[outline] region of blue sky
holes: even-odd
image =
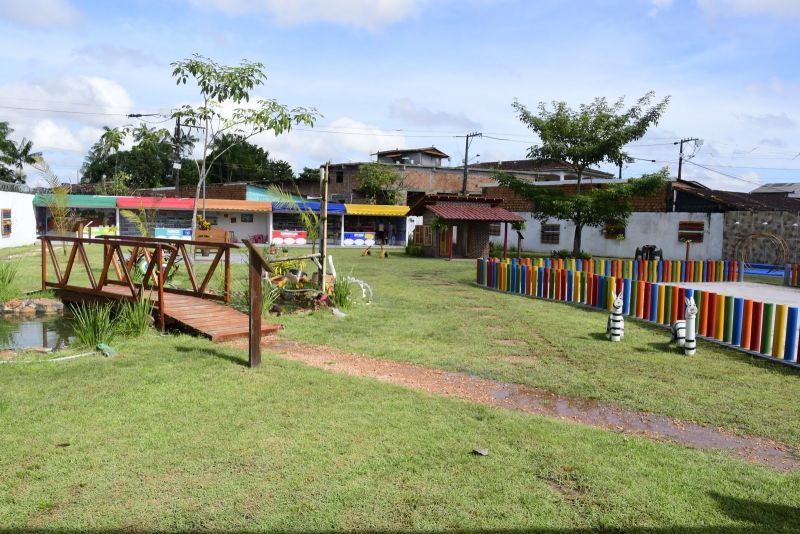
[[[463,140],[453,136],[477,130],[505,140],[477,139],[470,150],[478,161],[520,159],[535,140],[510,108],[515,97],[533,109],[540,101],[564,100],[575,106],[599,96],[634,99],[649,90],[673,99],[660,124],[629,148],[632,156],[648,159],[624,168],[624,176],[634,176],[667,165],[676,173],[678,148],[671,143],[682,137],[700,137],[704,141],[684,169],[685,176],[717,188],[749,190],[764,182],[800,180],[800,3],[796,0],[602,0],[591,1],[457,0],[135,0],[128,2],[80,2],[76,0],[0,0],[0,120],[9,120],[17,137],[28,136],[63,177],[74,181],[86,150],[99,136],[102,126],[128,124],[125,113],[162,113],[197,98],[192,87],[175,87],[169,63],[199,52],[225,64],[246,59],[265,63],[270,80],[255,93],[290,105],[315,106],[324,116],[313,131],[296,131],[278,138],[263,134],[255,141],[299,169],[330,161],[363,161],[381,149],[435,145],[451,155],[454,166],[463,158]]]

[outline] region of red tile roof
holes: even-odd
[[[497,222],[521,222],[526,219],[502,208],[478,205],[466,206],[456,206],[444,204],[427,205],[426,208],[431,212],[445,220],[456,221],[474,221]]]

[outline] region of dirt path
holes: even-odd
[[[625,409],[613,405],[582,399],[562,397],[546,391],[526,386],[484,379],[476,376],[433,369],[406,363],[378,359],[340,352],[327,347],[302,344],[274,338],[265,341],[263,347],[288,359],[305,363],[320,368],[349,375],[370,377],[380,381],[491,406],[549,416],[607,430],[665,440],[701,449],[725,450],[742,459],[768,466],[779,471],[789,471],[800,469],[800,458],[787,446],[764,438],[737,436],[719,429],[657,415]],[[231,345],[246,349],[246,340],[239,340]]]

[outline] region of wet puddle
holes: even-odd
[[[72,339],[73,330],[71,322],[62,315],[58,314],[35,316],[16,316],[10,315],[0,316],[0,350],[10,350],[34,348],[41,348],[57,350],[66,346]]]
[[[448,372],[402,363],[337,352],[329,348],[304,345],[276,339],[265,342],[265,348],[277,352],[288,359],[300,361],[314,366],[352,375],[370,377],[386,382],[432,393],[455,397],[478,403],[563,419],[601,429],[647,437],[652,439],[665,440],[700,449],[722,450],[749,461],[765,465],[780,471],[800,470],[800,458],[787,446],[764,438],[740,436],[715,428],[593,401],[559,396],[549,392],[526,386],[495,381],[461,373]]]

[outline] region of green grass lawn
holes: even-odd
[[[687,358],[677,349],[668,349],[668,331],[629,319],[624,343],[610,344],[604,336],[606,317],[602,312],[489,291],[473,286],[474,262],[411,258],[397,252],[388,259],[360,256],[360,250],[332,249],[339,274],[351,273],[373,285],[375,300],[370,306],[356,305],[343,320],[324,312],[279,318],[287,328],[281,335],[294,340],[322,344],[357,353],[444,369],[471,373],[487,378],[541,387],[564,395],[602,400],[632,408],[723,427],[735,432],[768,437],[800,449],[800,426],[794,399],[800,399],[800,372],[701,341],[696,357]],[[20,286],[35,289],[39,283],[38,255],[20,258]],[[246,279],[245,265],[234,265],[234,278]],[[198,263],[198,271],[205,272],[209,264]],[[89,253],[99,259],[100,251],[96,248]]]
[[[119,357],[90,356],[64,363],[0,364],[0,532],[54,532],[76,530],[186,531],[294,531],[494,529],[647,529],[656,531],[735,532],[792,530],[798,526],[800,473],[782,474],[725,455],[610,433],[560,421],[466,403],[359,378],[328,373],[266,353],[262,368],[247,370],[245,352],[185,335],[153,335],[115,343]],[[780,439],[796,446],[800,440],[795,407],[799,391],[797,373],[702,343],[696,358],[665,352],[667,332],[629,321],[625,343],[612,345],[602,337],[606,317],[601,313],[492,292],[471,286],[474,262],[407,258],[399,254],[385,260],[336,249],[337,269],[368,281],[375,289],[375,303],[354,306],[343,320],[324,312],[282,318],[286,337],[365,354],[543,387],[565,394],[603,400]],[[38,289],[39,257],[20,257],[19,285],[24,289]],[[469,454],[473,447],[488,447],[488,458]],[[234,273],[243,278],[246,269],[238,264]]]
[[[545,529],[644,528],[667,531],[684,528],[710,532],[772,531],[797,526],[800,474],[781,474],[725,456],[596,430],[569,423],[461,402],[362,379],[337,375],[267,355],[260,370],[246,369],[244,352],[187,336],[153,336],[119,343],[117,358],[89,357],[69,362],[0,366],[0,532],[91,530],[172,531],[348,530]],[[469,454],[476,445],[490,449],[488,458]]]

